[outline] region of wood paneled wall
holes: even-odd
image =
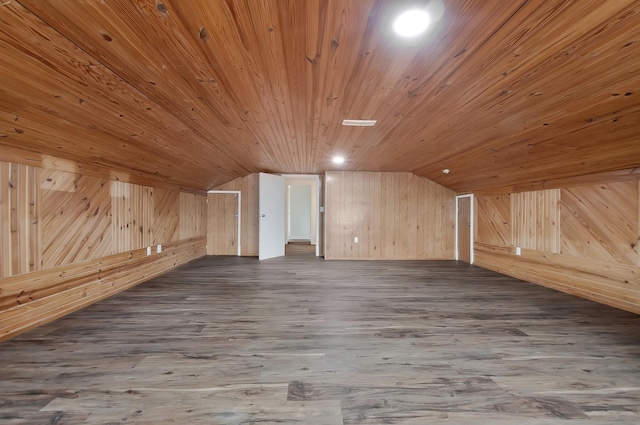
[[[41,195],[39,189],[40,170],[32,167],[0,162],[0,254],[1,258],[0,267],[0,278],[7,276],[34,271],[39,269],[41,265],[41,246],[40,201]]]
[[[407,173],[353,172],[326,172],[326,240],[325,253],[327,259],[454,259],[455,203],[455,193],[448,189],[429,180]],[[355,237],[359,238],[358,243],[353,242]]]
[[[259,231],[258,227],[259,223],[258,219],[259,209],[258,201],[259,189],[259,185],[258,174],[250,174],[250,175],[240,178],[234,180],[221,186],[214,188],[218,190],[241,191],[241,205],[242,209],[241,216],[242,225],[241,238],[241,256],[258,256],[258,251],[259,247],[258,242]],[[224,215],[219,215],[219,211],[209,209],[210,213],[208,219],[208,225],[215,229],[225,225],[225,219]],[[208,237],[208,245],[212,245],[209,250],[210,255],[226,255],[227,250],[218,246],[213,232],[211,230]]]
[[[205,254],[206,234],[206,196],[182,193],[84,175],[5,162],[0,162],[0,256],[0,341],[43,323],[62,316]],[[152,255],[148,256],[145,249],[152,245]],[[157,253],[157,244],[163,244],[162,253]]]
[[[519,193],[476,196],[475,264],[512,276],[640,314],[640,256],[638,246],[640,242],[640,182],[631,181]],[[522,256],[516,256],[516,247],[522,247]]]

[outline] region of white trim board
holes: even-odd
[[[455,205],[455,259],[459,261],[458,242],[458,225],[459,227],[458,218],[459,213],[458,204],[458,200],[461,198],[470,198],[470,264],[474,264],[474,198],[474,194],[466,194],[464,195],[457,195]]]

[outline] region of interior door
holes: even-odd
[[[458,260],[471,263],[471,197],[457,197],[458,209],[457,230],[458,237],[457,242]]]
[[[239,242],[238,238],[239,234],[239,225],[238,194],[234,193],[208,193],[208,212],[209,222],[207,226],[207,255],[240,255]]]
[[[259,259],[262,260],[286,255],[285,254],[285,177],[261,173],[259,175]]]

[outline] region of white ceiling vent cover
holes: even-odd
[[[374,126],[377,122],[377,120],[360,120],[344,119],[342,123],[343,126],[355,126],[366,127],[370,127]]]

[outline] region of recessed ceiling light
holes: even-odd
[[[441,171],[445,174],[449,174],[450,172],[450,170],[448,169],[444,169]]]
[[[340,156],[334,156],[332,160],[334,164],[343,164],[345,161],[344,157]]]
[[[343,126],[374,126],[377,122],[377,120],[364,120],[345,119],[342,123]]]
[[[430,14],[423,10],[416,10],[418,9],[405,12],[398,16],[394,22],[393,27],[394,31],[399,35],[403,37],[413,37],[419,35],[427,29],[431,22],[431,18]]]

